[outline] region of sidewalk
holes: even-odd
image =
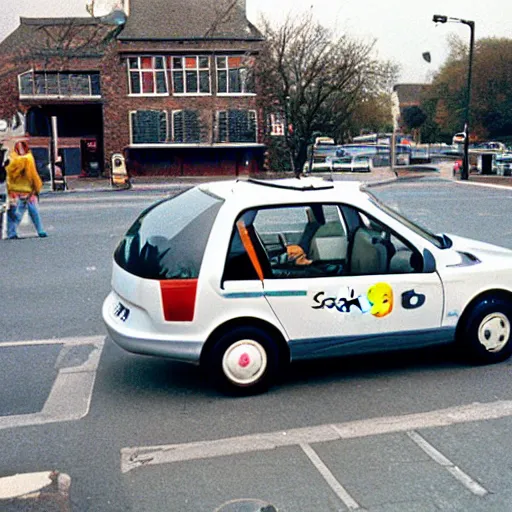
[[[375,168],[369,173],[333,173],[336,180],[359,180],[365,182],[372,182],[398,179],[420,178],[428,176],[436,176],[442,179],[460,181],[460,176],[453,176],[453,161],[419,165],[407,167],[397,167],[393,170],[388,167]],[[212,181],[242,179],[252,178],[264,180],[268,179],[289,178],[294,176],[290,173],[275,173],[264,172],[253,175],[235,176],[231,175],[175,176],[138,176],[131,178],[132,190],[154,190],[187,186],[194,186],[200,183]],[[109,178],[83,178],[75,176],[67,178],[68,192],[96,192],[101,191],[124,190],[113,188]],[[493,185],[512,186],[512,177],[488,175],[471,174],[468,181],[485,185]],[[316,173],[312,176],[323,177],[328,177],[332,174],[328,173]],[[51,192],[47,181],[44,188],[44,192]]]
[[[252,175],[245,175],[241,176],[227,175],[177,176],[136,176],[131,179],[132,186],[132,190],[155,190],[169,188],[188,186],[194,186],[198,184],[212,181],[244,179],[252,178],[263,180],[285,178],[292,178],[294,174],[288,173],[275,173],[263,172]],[[68,192],[97,192],[101,191],[124,190],[113,188],[109,178],[82,178],[77,176],[67,177]],[[367,182],[387,180],[396,178],[395,173],[389,168],[384,167],[375,169],[370,173],[335,173],[334,175],[336,180],[358,180]],[[315,173],[314,177],[329,177],[331,173]],[[50,183],[45,181],[44,188],[44,192],[50,192]]]

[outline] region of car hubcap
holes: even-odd
[[[267,364],[267,358],[265,350],[261,344],[253,340],[240,340],[229,347],[225,353],[222,362],[222,366],[224,373],[229,380],[239,385],[244,386],[250,385],[258,381],[265,371]]]
[[[493,313],[486,316],[481,323],[478,332],[478,338],[480,343],[490,352],[500,352],[509,340],[511,328],[510,323],[506,315],[499,313]]]

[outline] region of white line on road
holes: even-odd
[[[0,342],[0,349],[9,347],[26,346],[53,345],[56,344],[69,346],[73,346],[88,345],[97,343],[99,338],[104,338],[104,336],[90,336],[88,337],[79,337],[57,338],[38,340],[15,341],[7,342]]]
[[[396,432],[405,432],[419,429],[446,426],[469,422],[489,420],[512,416],[512,401],[497,401],[489,403],[480,403],[408,415],[373,418],[337,424],[328,424],[317,426],[213,440],[178,444],[154,446],[130,447],[121,449],[121,470],[124,474],[140,466],[164,464],[253,452],[271,450],[284,446],[298,445],[346,439],[358,438]]]
[[[82,418],[88,414],[97,370],[101,353],[104,345],[105,335],[99,336],[24,341],[0,343],[0,348],[24,347],[59,344],[63,346],[57,360],[58,364],[73,346],[91,346],[91,350],[84,362],[76,365],[60,368],[49,395],[42,410],[38,413],[4,416],[0,416],[0,430],[3,429],[57,422],[77,420]]]
[[[492,188],[511,191],[511,186],[502,185],[487,183],[483,183],[477,182],[479,183],[468,181],[456,181],[454,180],[456,183],[461,184],[469,185]]]
[[[307,444],[300,444],[300,446],[310,460],[334,492],[349,510],[361,510],[360,506],[338,481],[313,449]]]
[[[488,494],[488,491],[479,484],[455,465],[420,435],[414,431],[410,431],[406,433],[410,439],[414,442],[430,457],[437,463],[445,468],[460,482],[475,495],[482,497]]]

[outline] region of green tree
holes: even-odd
[[[368,133],[391,132],[393,129],[391,92],[381,92],[363,99],[354,106],[347,131],[351,135],[357,135],[364,132]]]
[[[472,133],[480,138],[498,138],[512,135],[512,39],[498,38],[487,38],[476,41],[474,50],[470,110],[470,128]],[[469,45],[457,37],[449,39],[450,53],[446,62],[435,77],[429,92],[422,104],[422,109],[428,114],[428,123],[437,123],[439,133],[452,135],[462,130],[464,124],[466,100]]]
[[[421,127],[426,120],[427,116],[421,108],[417,106],[411,106],[405,108],[402,113],[402,117],[406,127],[410,130],[413,130]]]

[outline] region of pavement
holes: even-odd
[[[444,179],[460,181],[460,175],[453,176],[453,161],[424,164],[403,167],[396,167],[394,170],[388,167],[375,168],[369,173],[333,173],[334,180],[359,180],[371,183],[399,179],[416,179],[435,176]],[[132,190],[157,190],[177,187],[190,186],[209,181],[255,178],[260,179],[273,179],[292,176],[290,173],[275,173],[263,172],[258,174],[241,176],[225,175],[179,176],[139,176],[131,178]],[[67,178],[67,192],[93,192],[117,190],[123,191],[112,186],[109,178],[87,178],[71,176]],[[470,175],[467,183],[494,186],[512,186],[512,177],[492,175],[482,175],[474,173]],[[46,183],[42,193],[51,192],[48,182]],[[331,173],[315,173],[315,176],[329,177]]]
[[[67,474],[49,471],[34,473],[0,478],[0,510],[7,512],[66,512],[72,509],[69,495],[71,480]],[[411,168],[378,168],[369,173],[337,173],[334,179],[345,180],[359,179],[363,181],[376,183],[401,179],[427,179],[431,178],[460,181],[459,176],[453,177],[452,162],[440,163],[433,165],[415,166]],[[137,177],[133,179],[133,190],[154,190],[193,185],[207,181],[234,179],[234,176],[199,176],[197,177]],[[104,191],[113,191],[112,187],[108,178],[68,178],[69,193]],[[421,421],[415,416],[405,418],[403,422],[418,421],[417,424],[406,423],[407,430],[416,427],[435,426],[446,417],[455,418],[458,413],[464,421],[468,421],[468,409],[459,411],[450,409],[449,413],[441,410],[440,417],[428,414],[420,417]],[[339,438],[352,440],[350,432],[360,432],[363,426],[369,428],[369,436],[388,425],[394,425],[397,431],[396,419],[385,417],[380,423],[374,418],[353,424],[344,425],[343,433]],[[313,427],[309,430],[310,440],[314,441],[321,455],[340,475],[345,476],[347,472],[346,466],[339,470],[341,463],[329,459],[329,451],[333,451],[332,444],[327,448],[321,446],[325,434],[324,427]],[[472,421],[486,420],[489,415],[496,418],[508,417],[512,406],[510,402],[494,404],[491,415],[486,409],[481,412],[478,405],[471,410],[474,415]],[[512,186],[512,177],[486,176],[472,174],[467,183],[473,185]],[[305,445],[308,460],[317,461],[314,465],[322,475],[322,465],[304,442],[303,431],[286,431],[286,442],[280,442],[283,447],[291,445],[296,434],[298,445],[302,450]],[[260,501],[250,500],[255,508],[249,509],[246,503],[244,509],[240,502],[230,502],[216,512],[265,511],[271,512],[274,507]],[[232,452],[231,440],[220,440],[216,443],[206,443],[201,445],[201,453],[219,453],[219,444],[225,443],[226,453],[220,452],[225,457]],[[235,439],[237,443],[244,442],[251,446],[268,446],[261,441],[267,441],[266,434],[257,434]],[[470,480],[469,490],[477,496],[489,492]],[[268,179],[286,176],[264,173],[253,176],[262,179]],[[349,509],[353,503],[343,492],[339,492],[341,498]],[[179,447],[182,454],[198,447],[185,444]],[[455,466],[449,461],[441,459],[441,468]],[[410,438],[421,447],[425,444],[424,440]],[[284,438],[281,431],[271,434],[277,439]],[[347,467],[354,467],[354,461],[347,459]],[[162,451],[157,447],[150,447],[152,453]],[[335,456],[342,461],[343,450]],[[162,466],[162,471],[169,471],[170,466]],[[136,460],[130,452],[127,460]],[[332,476],[333,485],[337,484],[337,480]],[[395,430],[391,429],[388,434],[396,434]],[[429,437],[435,436],[430,430]],[[226,464],[234,462],[230,458]],[[58,191],[49,193],[59,195]],[[69,387],[65,387],[69,396]],[[416,464],[425,464],[423,460]],[[359,508],[357,502],[353,508]],[[383,471],[390,470],[385,466]],[[494,510],[505,510],[503,507]],[[321,176],[329,176],[328,172]],[[169,463],[165,459],[162,464]],[[463,475],[467,481],[467,475]],[[495,506],[500,507],[501,503]]]

